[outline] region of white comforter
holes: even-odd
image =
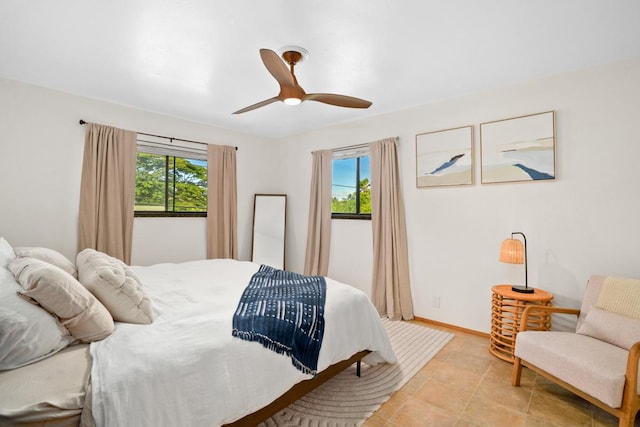
[[[102,341],[90,344],[93,358],[92,377],[92,414],[98,427],[124,426],[215,426],[234,421],[269,404],[298,382],[310,378],[293,367],[289,358],[266,349],[259,344],[232,337],[232,317],[241,295],[250,278],[258,270],[259,264],[229,260],[208,260],[174,264],[160,264],[148,267],[132,267],[153,300],[155,319],[151,325],[117,324],[114,333]],[[318,364],[319,371],[362,350],[373,350],[364,361],[370,364],[385,362],[394,363],[396,358],[378,315],[365,293],[327,278],[324,337]]]

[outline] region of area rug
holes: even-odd
[[[447,333],[404,321],[391,321],[384,319],[383,322],[398,360],[396,364],[382,364],[375,366],[369,366],[363,363],[360,378],[355,375],[355,364],[264,422],[259,427],[288,427],[292,426],[345,427],[359,426],[398,390],[406,383],[453,338],[453,334]]]

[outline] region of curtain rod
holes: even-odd
[[[141,132],[136,132],[136,133],[148,136],[156,137],[161,138],[168,139],[171,141],[175,141],[173,140],[180,141],[194,143],[198,144],[209,145],[208,143],[197,141],[178,138],[170,137],[159,135],[152,134]],[[79,123],[80,125],[84,125],[89,123],[80,118]],[[237,152],[238,148],[236,145],[235,149]]]
[[[359,144],[342,147],[331,149],[332,152],[337,153],[345,151],[364,149],[369,147],[369,146],[369,143]]]
[[[369,147],[371,143],[363,143],[359,144],[351,145],[349,146],[339,147],[331,149],[331,151],[335,153],[339,153],[345,151],[358,150],[362,149],[369,148]],[[394,139],[398,144],[399,138],[400,137],[391,137],[389,138],[384,138],[387,139]]]

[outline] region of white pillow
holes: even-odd
[[[56,315],[73,336],[83,342],[90,342],[100,340],[112,333],[114,329],[113,319],[107,310],[92,294],[70,275],[61,269],[49,263],[33,258],[17,258],[9,264],[9,268],[23,289],[20,294],[35,301],[52,314]]]
[[[9,244],[5,238],[0,237],[0,268],[6,268],[9,262],[16,257],[13,247]]]
[[[16,247],[14,249],[16,257],[26,257],[35,258],[47,262],[56,266],[67,272],[75,278],[77,278],[77,270],[75,265],[70,260],[60,253],[52,249],[41,247]]]
[[[592,307],[581,324],[577,326],[576,333],[586,335],[609,343],[625,349],[629,350],[631,346],[640,340],[640,319],[636,319],[619,314],[614,312],[601,309],[596,307]]]
[[[0,370],[6,370],[20,367],[47,357],[59,351],[75,341],[74,337],[49,313],[41,307],[30,303],[17,296],[21,288],[11,273],[5,268],[0,268]]]
[[[142,285],[127,265],[118,259],[93,249],[85,249],[77,255],[76,260],[79,281],[108,308],[114,320],[127,323],[146,324],[152,323],[153,317],[152,302],[145,292]]]

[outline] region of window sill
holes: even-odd
[[[134,217],[203,217],[203,218],[207,217],[207,212],[165,212],[143,211],[134,211]]]
[[[361,214],[339,213],[332,213],[332,219],[338,219],[359,220],[371,220],[371,214]]]

